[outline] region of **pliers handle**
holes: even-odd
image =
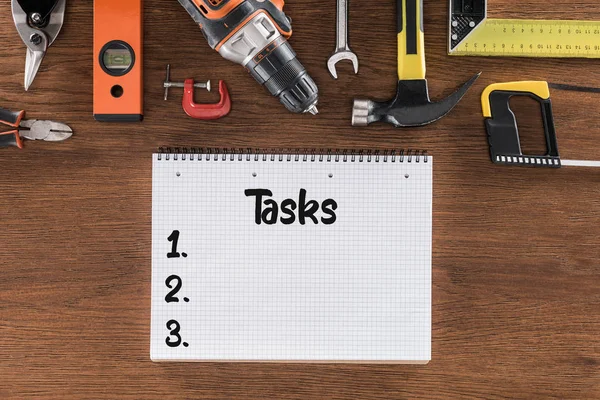
[[[25,111],[13,112],[4,108],[0,108],[0,123],[9,126],[16,128],[18,130],[14,130],[5,132],[0,132],[0,148],[9,147],[17,147],[21,149],[23,148],[23,142],[20,136],[18,129],[23,118],[25,114]]]

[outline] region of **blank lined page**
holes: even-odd
[[[154,155],[153,169],[151,358],[155,361],[283,361],[393,362],[424,363],[431,359],[432,158],[378,157],[351,160],[288,156],[186,155]]]

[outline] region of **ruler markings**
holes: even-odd
[[[600,58],[600,22],[531,20],[518,20],[486,19],[451,52],[456,55],[486,55],[493,56],[498,55],[511,56],[544,57],[577,57]]]

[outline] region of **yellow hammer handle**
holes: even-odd
[[[398,26],[398,72],[399,80],[410,80],[425,79],[426,71],[424,42],[423,21],[423,0],[397,0]]]

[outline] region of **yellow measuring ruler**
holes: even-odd
[[[600,58],[600,21],[538,20],[494,19],[487,18],[487,0],[450,0],[450,19],[449,54],[459,56],[496,56],[529,57],[579,58]]]

